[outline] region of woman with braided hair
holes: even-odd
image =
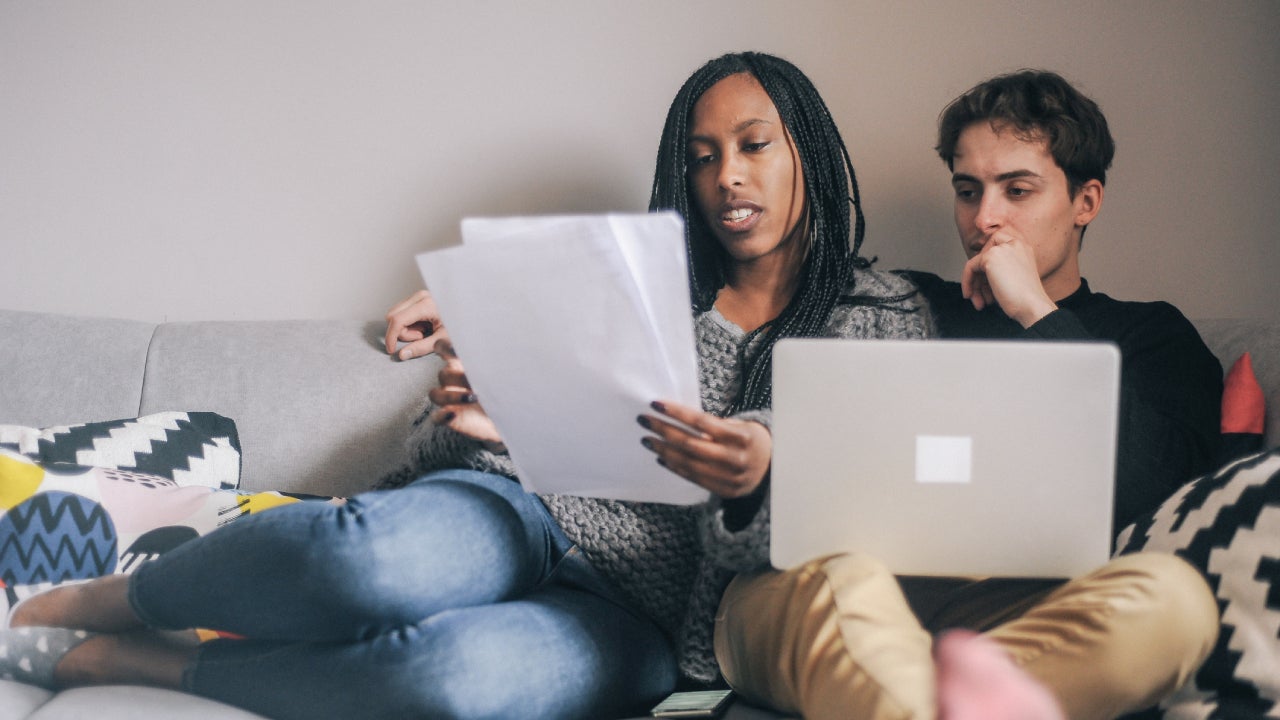
[[[0,673],[55,687],[111,683],[149,684],[186,690],[273,717],[606,718],[643,712],[678,685],[714,684],[719,678],[712,645],[715,612],[731,573],[712,561],[722,538],[767,519],[771,347],[782,336],[923,338],[931,321],[907,280],[874,271],[857,255],[864,227],[852,164],[827,109],[809,80],[790,63],[772,56],[744,52],[712,60],[685,82],[669,111],[660,146],[650,208],[675,210],[685,218],[703,407],[686,407],[655,398],[652,413],[638,417],[637,437],[665,468],[713,492],[711,504],[689,507],[524,493],[495,427],[473,394],[428,293],[418,293],[388,313],[387,348],[404,359],[436,351],[447,361],[411,434],[408,466],[340,506],[304,502],[247,517],[166,553],[129,576],[111,576],[38,594],[11,609],[0,641],[11,656],[36,657],[34,666],[0,665]],[[174,642],[168,631],[211,627],[243,637],[194,645]]]

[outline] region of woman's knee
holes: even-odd
[[[501,600],[535,583],[539,569],[525,521],[507,499],[481,485],[444,479],[436,482],[419,483],[403,489],[362,494],[314,521],[308,537],[300,539],[310,557],[311,581],[330,589],[335,603],[349,602],[358,608],[372,600],[384,609],[402,596],[412,606],[411,621],[424,616],[419,603],[428,603],[427,610]]]
[[[526,532],[521,514],[508,497],[483,484],[442,477],[415,483],[404,489],[361,494],[341,509],[335,519],[340,540],[357,538],[366,545],[359,554],[374,555],[385,553],[393,557],[404,554],[406,548],[419,548],[428,552],[436,549],[486,553],[491,556],[505,554],[523,545]]]

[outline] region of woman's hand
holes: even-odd
[[[502,438],[492,420],[478,403],[465,374],[462,364],[455,353],[450,342],[446,338],[435,342],[434,351],[445,363],[438,375],[438,385],[429,390],[428,397],[437,407],[429,419],[437,425],[448,427],[458,433],[483,442],[491,451],[500,452],[505,450]]]
[[[395,355],[401,360],[428,355],[439,341],[449,339],[435,303],[429,292],[423,288],[390,309],[386,316],[387,324],[385,339],[385,347],[388,354]],[[397,346],[399,342],[409,343],[397,352]]]
[[[642,443],[658,456],[658,461],[673,472],[723,498],[737,498],[751,494],[760,486],[768,472],[771,459],[772,444],[770,432],[760,423],[718,417],[700,410],[674,403],[655,402],[652,406],[661,416],[677,421],[678,425],[658,416],[642,415],[637,418],[640,425],[655,434],[643,438]]]

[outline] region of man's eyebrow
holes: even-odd
[[[1002,173],[996,176],[995,181],[1000,182],[1021,178],[1028,178],[1041,179],[1042,176],[1028,169],[1020,169]],[[979,183],[981,182],[974,176],[962,173],[953,173],[952,180],[953,184],[962,182]]]
[[[731,129],[734,134],[740,133],[753,126],[758,125],[773,125],[771,121],[761,118],[754,118],[743,121]],[[708,142],[712,139],[708,136],[702,135],[690,135],[687,142],[697,142],[699,141]]]

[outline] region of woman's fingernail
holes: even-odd
[[[656,462],[660,465],[664,467],[668,467],[668,466],[665,460],[660,456],[656,458]]]
[[[641,438],[641,443],[645,448],[653,451],[654,447],[652,439],[648,437]]]
[[[646,429],[651,429],[651,423],[649,419],[645,416],[641,415],[642,416],[637,416],[637,421],[640,426]]]
[[[441,424],[445,424],[451,422],[457,415],[453,412],[448,412],[442,415],[440,420]]]
[[[399,356],[401,360],[407,360],[413,358],[413,352],[411,348],[406,348],[400,351]]]
[[[469,404],[470,403],[474,403],[476,400],[474,393],[466,393],[460,398],[460,402]]]
[[[652,408],[657,411],[665,414],[667,411],[664,403],[660,401],[654,401],[650,404]]]

